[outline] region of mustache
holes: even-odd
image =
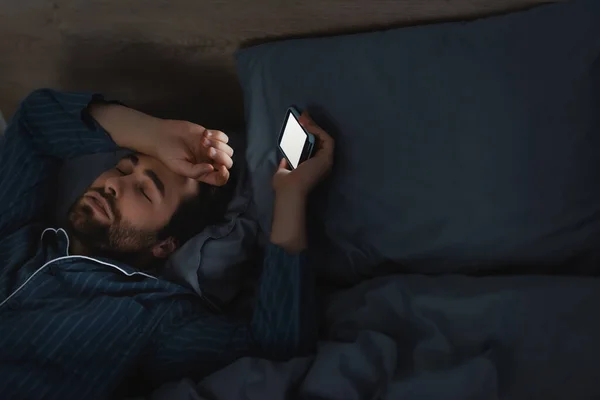
[[[118,211],[116,206],[116,202],[115,197],[107,193],[102,189],[98,188],[91,188],[87,191],[90,192],[94,192],[101,196],[101,197],[105,199],[113,215],[118,216]]]

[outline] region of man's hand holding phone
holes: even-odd
[[[275,191],[275,202],[271,238],[272,242],[284,248],[289,252],[294,253],[302,251],[306,246],[305,213],[306,199],[311,190],[328,175],[332,168],[335,144],[333,138],[315,123],[307,112],[303,112],[298,120],[304,129],[315,136],[316,142],[312,157],[301,163],[293,170],[289,169],[287,160],[283,158],[273,178],[273,187]]]
[[[333,165],[334,139],[313,121],[309,114],[305,110],[298,120],[304,129],[315,136],[317,141],[312,157],[298,165],[297,169],[291,170],[286,159],[282,159],[273,179],[273,187],[276,191],[286,190],[299,192],[303,195],[307,195],[314,187],[327,176]]]

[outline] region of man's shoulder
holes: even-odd
[[[165,311],[163,321],[176,325],[188,321],[201,319],[204,317],[209,318],[221,313],[213,309],[207,299],[184,287],[180,287],[180,291],[165,299],[163,305]]]
[[[40,234],[43,230],[40,224],[29,224],[7,234],[0,238],[0,254],[5,254],[8,256],[3,261],[10,265],[12,259],[15,262],[23,263],[32,258],[38,253],[40,246]],[[2,268],[7,268],[6,264]]]

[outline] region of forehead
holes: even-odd
[[[128,163],[132,164],[135,170],[143,174],[148,174],[148,172],[155,175],[160,181],[164,185],[166,197],[174,196],[177,197],[185,197],[197,194],[199,189],[199,185],[197,181],[177,174],[171,170],[157,158],[142,154],[138,153],[126,156],[121,159],[120,163]]]

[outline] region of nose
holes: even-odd
[[[104,192],[116,198],[120,197],[122,190],[122,186],[120,177],[113,177],[106,179],[104,186]]]

